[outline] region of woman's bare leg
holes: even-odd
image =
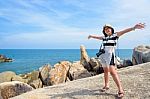
[[[123,89],[121,84],[120,79],[117,72],[115,68],[115,66],[111,65],[109,69],[110,71],[110,73],[113,78],[113,79],[117,86],[118,87],[118,91],[123,93]]]
[[[109,67],[107,66],[102,68],[104,69],[104,86],[105,88],[109,87]]]

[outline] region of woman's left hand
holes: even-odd
[[[134,28],[135,29],[141,29],[145,28],[145,23],[139,23],[135,25]]]

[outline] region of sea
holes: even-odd
[[[13,62],[10,62],[0,63],[0,73],[6,71],[12,71],[16,73],[17,74],[22,74],[30,72],[34,70],[38,70],[41,67],[46,64],[50,64],[52,67],[57,63],[61,61],[71,61],[69,62],[79,61],[80,59],[80,49],[0,49],[0,54],[13,59]],[[117,49],[116,51],[116,55],[120,57],[122,60],[127,59],[131,59],[132,55],[132,53],[133,49]],[[88,53],[89,57],[96,57],[96,53],[98,52],[98,49],[86,49],[87,53]]]

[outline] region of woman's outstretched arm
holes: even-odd
[[[89,34],[88,39],[92,38],[100,40],[104,39],[103,38],[103,36],[100,36],[90,35]]]
[[[145,23],[140,23],[136,24],[134,27],[128,28],[127,29],[117,32],[116,32],[118,37],[122,36],[123,34],[127,33],[136,29],[143,29],[145,27]]]

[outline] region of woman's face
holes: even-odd
[[[110,27],[106,27],[105,26],[104,31],[108,36],[111,36],[112,34],[112,29]]]

